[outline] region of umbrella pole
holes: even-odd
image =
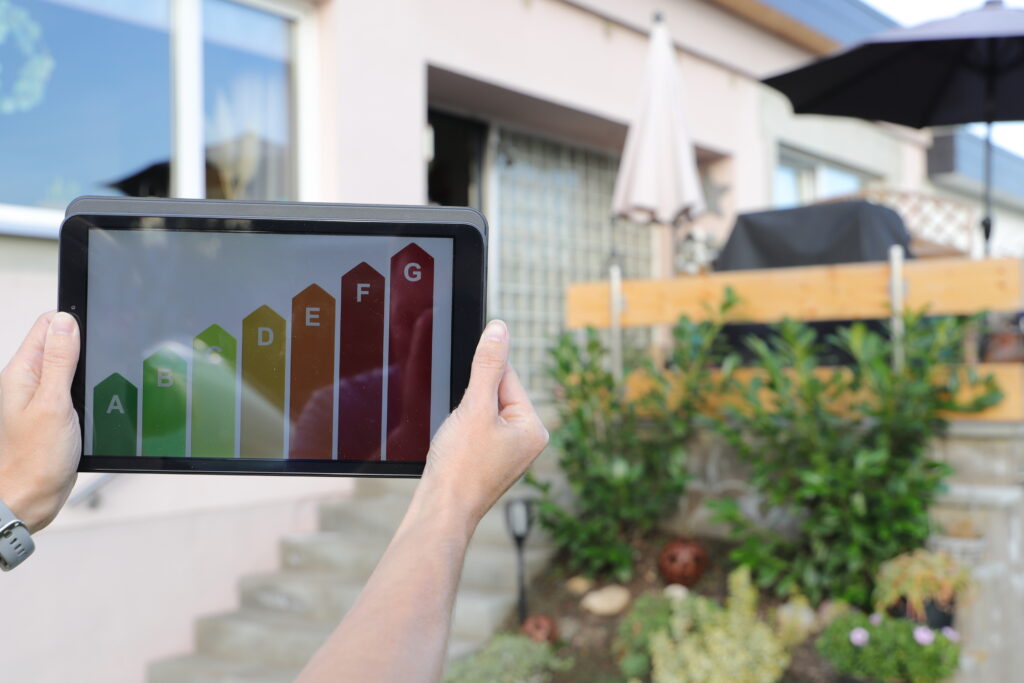
[[[985,149],[985,158],[984,181],[985,186],[984,207],[984,217],[982,221],[982,229],[984,240],[984,253],[986,257],[991,255],[991,237],[993,224],[992,215],[992,167],[993,161],[992,122],[991,120],[987,122],[987,129]]]

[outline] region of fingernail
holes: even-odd
[[[69,314],[65,312],[58,312],[51,321],[50,330],[56,334],[68,335],[72,333],[76,327],[76,323],[73,317]]]
[[[506,324],[500,320],[493,320],[486,326],[483,337],[489,341],[502,342],[507,338],[508,330]]]

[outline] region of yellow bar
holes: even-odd
[[[684,314],[695,321],[707,318],[708,312],[717,310],[727,287],[732,287],[741,301],[729,316],[729,322],[775,323],[785,318],[807,321],[887,318],[891,313],[888,290],[889,268],[887,262],[725,272],[671,279],[626,281],[622,286],[625,302],[622,323],[625,327],[671,324]],[[955,315],[994,311],[1016,311],[1024,309],[1024,269],[1018,259],[932,259],[905,262],[908,310],[926,309],[933,315]],[[568,329],[610,327],[609,285],[608,281],[571,284],[567,293],[566,318]]]

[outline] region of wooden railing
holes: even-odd
[[[1024,310],[1024,262],[1014,259],[965,260],[959,259],[907,261],[903,266],[903,288],[892,288],[891,267],[888,263],[867,263],[715,273],[664,280],[635,280],[622,282],[622,327],[669,325],[684,315],[694,320],[705,319],[715,311],[730,286],[741,301],[730,313],[729,322],[775,323],[787,318],[806,321],[881,319],[889,317],[894,305],[891,292],[901,289],[906,293],[899,306],[911,310],[925,310],[932,315],[966,315],[985,312],[1014,312]],[[993,374],[1005,396],[1001,402],[984,412],[953,416],[959,419],[1024,423],[1024,365],[1009,363],[978,364],[980,374]],[[567,293],[566,321],[570,329],[611,327],[611,291],[609,281],[571,284]]]

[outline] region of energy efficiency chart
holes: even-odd
[[[432,386],[433,376],[447,377],[448,371],[441,372],[450,353],[450,310],[441,311],[449,329],[438,328],[435,307],[435,257],[415,241],[386,239],[385,268],[374,267],[371,258],[335,272],[332,288],[314,280],[282,302],[282,297],[257,297],[232,317],[222,315],[202,322],[191,339],[181,339],[184,329],[138,354],[139,367],[127,367],[121,355],[119,368],[96,381],[87,366],[87,381],[93,386],[87,401],[87,431],[91,431],[92,455],[222,458],[267,458],[417,461],[425,458],[431,435],[447,410],[447,384]],[[450,283],[450,248],[441,250]],[[436,251],[439,238],[421,239]],[[135,372],[141,379],[141,391],[130,379]],[[237,303],[245,289],[231,292]]]

